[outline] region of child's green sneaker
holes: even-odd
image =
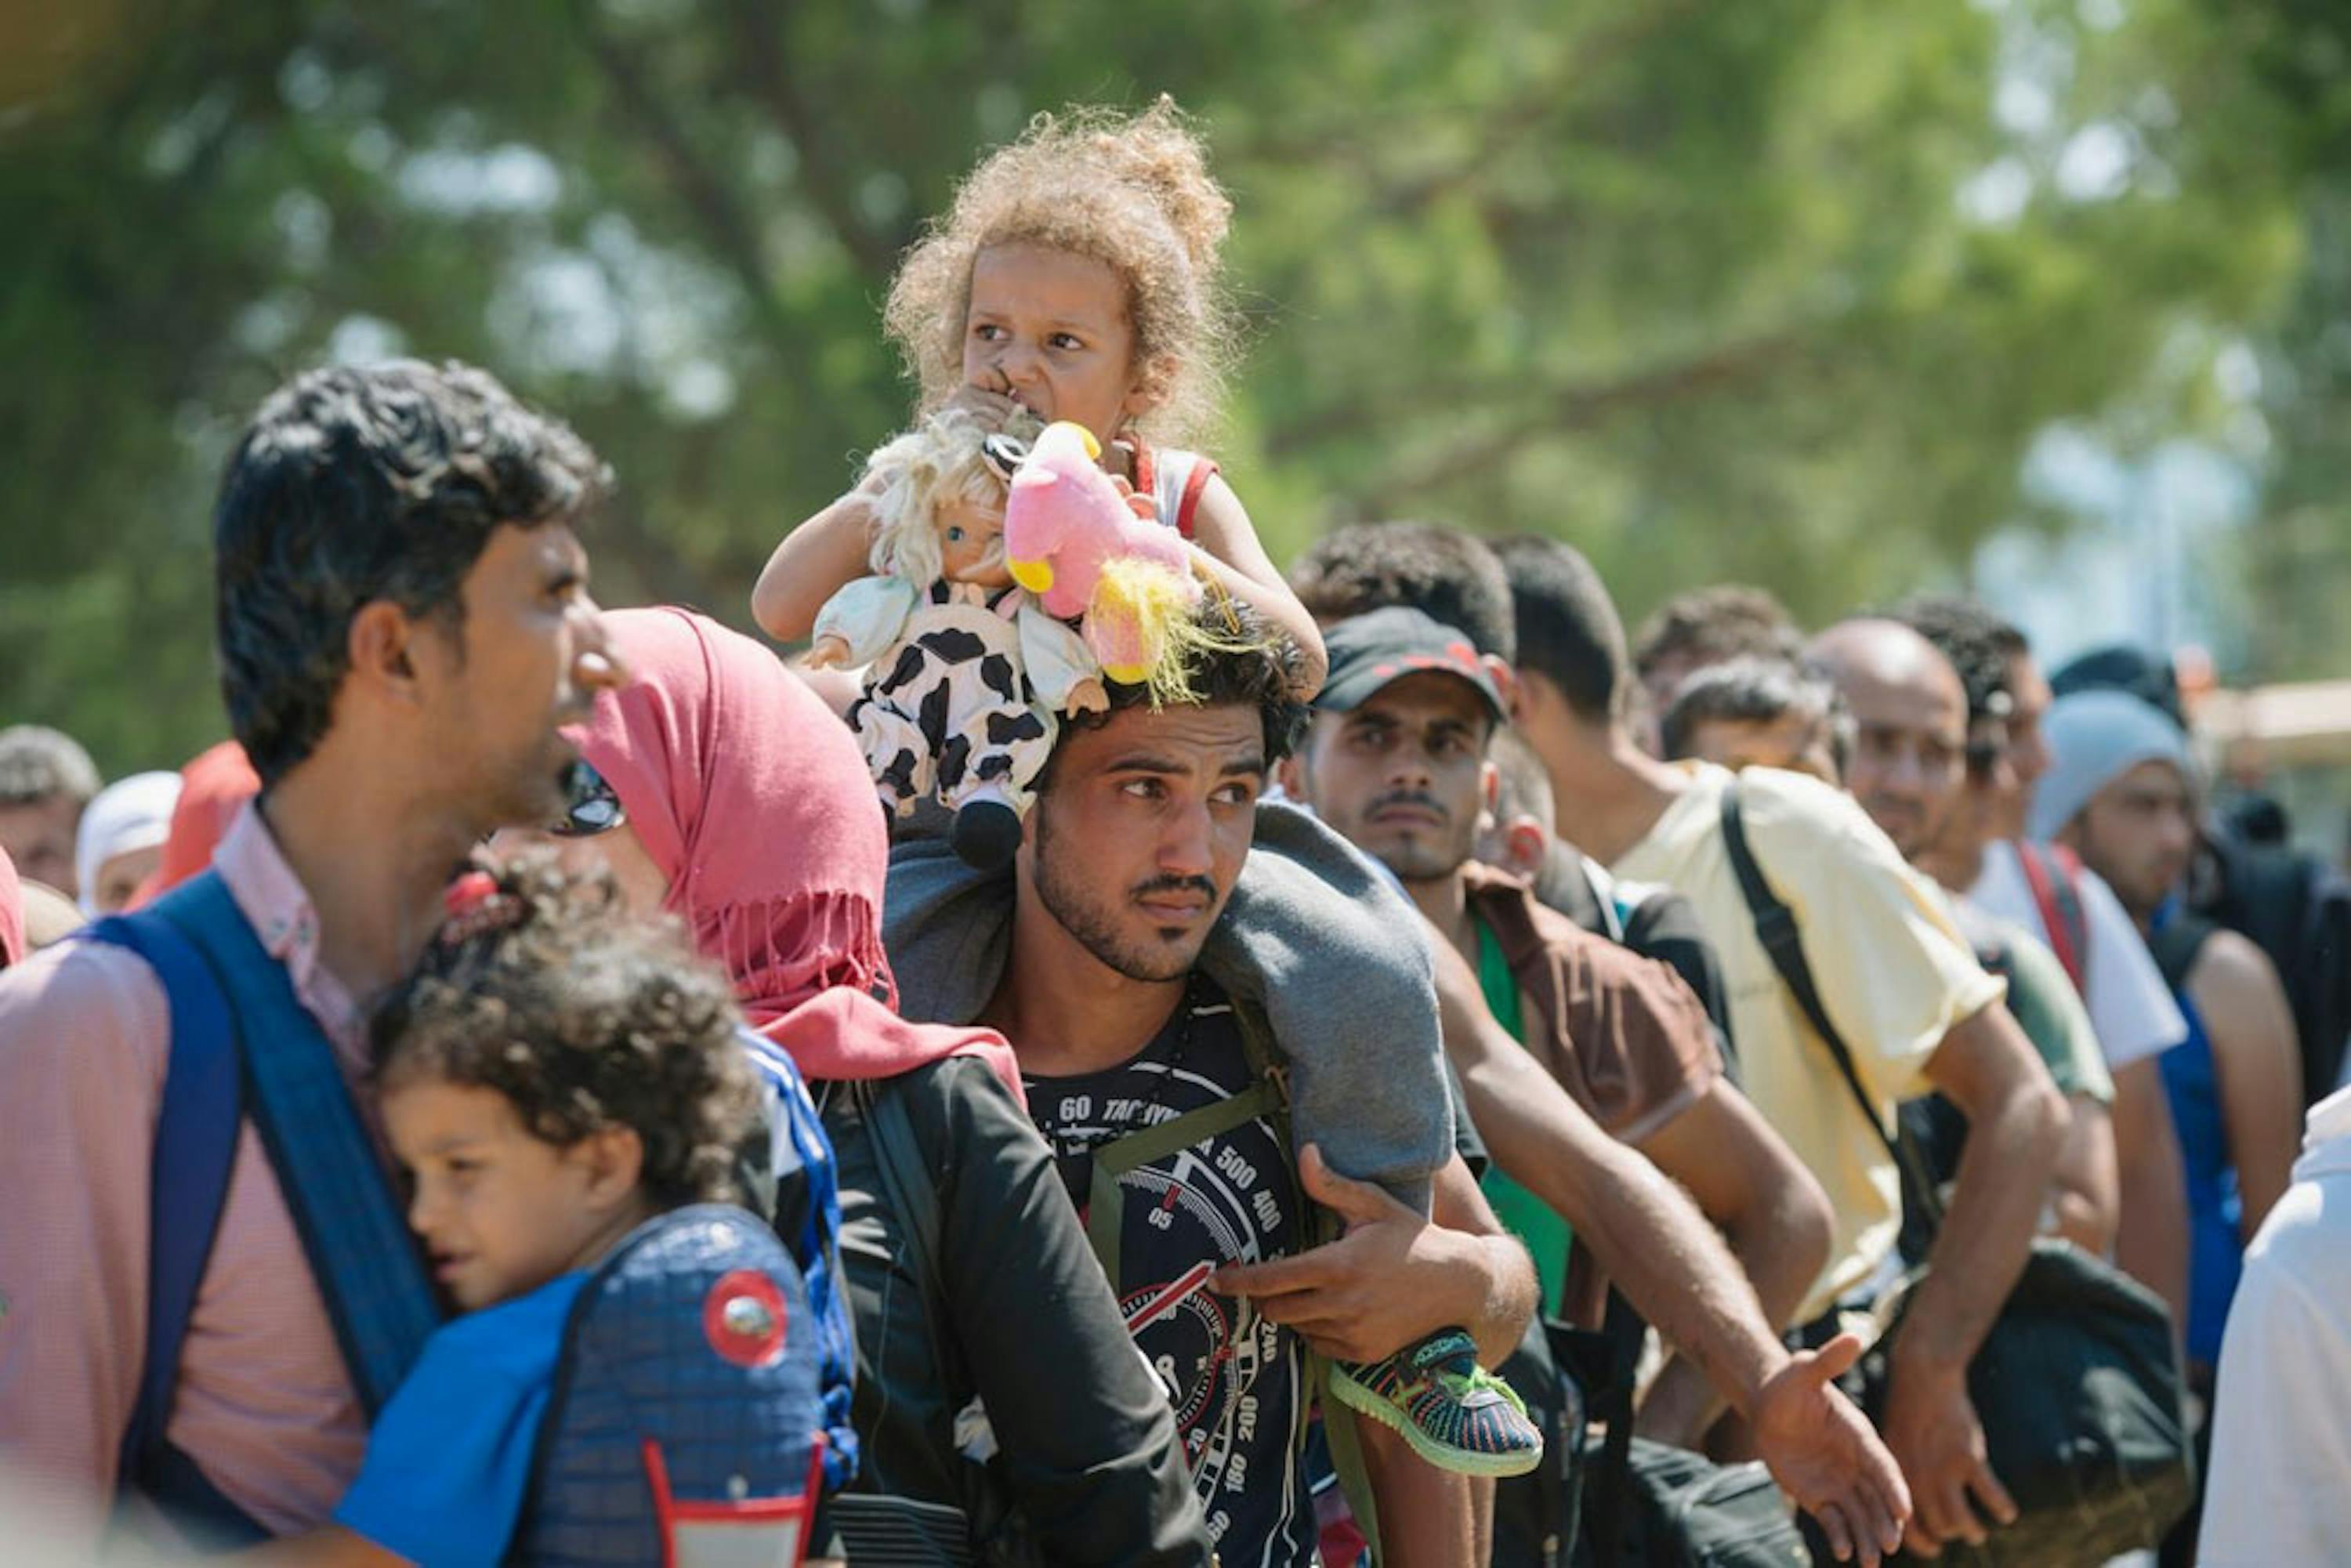
[[[1474,1341],[1462,1330],[1447,1328],[1374,1364],[1334,1362],[1331,1380],[1332,1395],[1351,1408],[1399,1432],[1417,1455],[1440,1469],[1478,1476],[1506,1477],[1526,1473],[1541,1462],[1543,1437],[1512,1388],[1478,1365]]]

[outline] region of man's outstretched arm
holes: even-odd
[[[2115,1071],[2116,1095],[2111,1115],[2118,1168],[2120,1212],[2115,1250],[2117,1266],[2161,1296],[2169,1310],[2177,1333],[2186,1324],[2189,1245],[2185,1172],[2158,1058],[2148,1055]]]
[[[1686,1197],[1638,1154],[1607,1137],[1487,1010],[1473,973],[1448,944],[1437,943],[1437,988],[1447,1050],[1461,1079],[1472,1118],[1497,1164],[1568,1221],[1660,1334],[1698,1365],[1754,1429],[1760,1453],[1781,1485],[1820,1521],[1838,1556],[1874,1563],[1898,1543],[1911,1504],[1900,1470],[1861,1414],[1828,1382],[1858,1355],[1859,1341],[1844,1335],[1820,1352],[1792,1356],[1765,1321],[1754,1292],[1723,1244]]]
[[[1768,1325],[1786,1326],[1828,1260],[1833,1240],[1833,1214],[1820,1184],[1734,1085],[1719,1081],[1702,1097],[1635,1145],[1657,1168],[1683,1188],[1721,1236],[1758,1298]],[[1647,1437],[1696,1448],[1721,1407],[1721,1401],[1693,1363],[1675,1355],[1658,1375],[1639,1411],[1638,1430]]]

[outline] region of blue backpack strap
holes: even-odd
[[[856,1353],[839,1251],[841,1225],[837,1162],[820,1117],[794,1061],[779,1047],[747,1028],[737,1032],[752,1067],[776,1098],[776,1143],[771,1163],[779,1176],[796,1166],[805,1178],[807,1203],[796,1234],[787,1233],[792,1220],[779,1201],[776,1234],[789,1248],[803,1276],[820,1343],[820,1393],[829,1437],[823,1457],[825,1490],[841,1490],[856,1474],[861,1448],[850,1415]]]
[[[354,1389],[371,1421],[389,1399],[440,1322],[439,1310],[374,1140],[360,1120],[340,1061],[317,1021],[302,1005],[283,966],[266,952],[217,873],[207,872],[151,906],[199,952],[228,1003],[243,1072],[245,1109],[259,1131],[328,1310]]]
[[[150,1260],[147,1333],[140,1384],[118,1459],[118,1488],[147,1497],[180,1522],[225,1545],[264,1540],[266,1533],[214,1487],[190,1458],[170,1444],[166,1436],[184,1340],[218,1227],[235,1156],[241,1117],[238,1062],[226,1001],[204,961],[174,928],[151,915],[103,918],[79,935],[132,951],[146,962],[165,989],[171,1040],[152,1157]]]

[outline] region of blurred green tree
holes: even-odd
[[[2199,347],[2272,317],[2302,261],[2299,166],[2262,139],[2312,114],[2263,69],[2220,0],[2016,0],[1896,7],[1862,0],[1502,0],[1331,6],[1221,0],[1105,10],[1064,0],[844,0],[788,6],[767,0],[99,0],[0,23],[0,715],[64,724],[115,768],[171,761],[221,731],[209,661],[207,501],[222,455],[261,393],[303,363],[399,351],[476,360],[569,417],[620,469],[623,491],[590,540],[607,600],[683,599],[741,623],[750,579],[779,532],[839,490],[908,407],[876,319],[893,260],[976,156],[1040,109],[1172,92],[1202,118],[1238,207],[1232,273],[1252,341],[1217,450],[1280,559],[1334,520],[1408,515],[1573,538],[1616,583],[1629,614],[1693,580],[1745,577],[1818,615],[1957,567],[1984,533],[2020,515],[2019,455],[2050,420],[2126,421],[2155,437],[2223,420]]]
[[[2296,180],[2304,262],[2286,308],[2250,334],[2259,352],[2258,423],[2251,434],[2264,460],[2265,492],[2241,547],[2239,567],[2255,612],[2248,617],[2249,674],[2266,679],[2306,679],[2351,674],[2351,9],[2326,0],[2266,0],[2246,5],[2207,0],[2230,45],[2265,89],[2270,116],[2260,130]]]

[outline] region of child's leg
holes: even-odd
[[[1431,964],[1416,911],[1374,864],[1309,814],[1269,804],[1259,809],[1256,837],[1228,907],[1202,954],[1202,967],[1230,993],[1262,1009],[1288,1067],[1294,1138],[1318,1145],[1332,1170],[1379,1186],[1418,1214],[1429,1213],[1432,1179],[1454,1152],[1452,1105],[1443,1059]]]
[[[1443,1060],[1431,962],[1416,910],[1376,870],[1318,821],[1288,808],[1266,807],[1258,813],[1258,838],[1202,963],[1229,991],[1262,1007],[1289,1071],[1293,1135],[1300,1146],[1313,1142],[1335,1172],[1379,1186],[1421,1216],[1430,1213],[1434,1176],[1453,1155],[1452,1096]],[[1374,1364],[1341,1363],[1332,1367],[1332,1392],[1343,1404],[1395,1429],[1428,1463],[1462,1473],[1499,1476],[1525,1473],[1541,1460],[1543,1439],[1514,1391],[1479,1366],[1474,1341],[1460,1329],[1447,1327]]]

